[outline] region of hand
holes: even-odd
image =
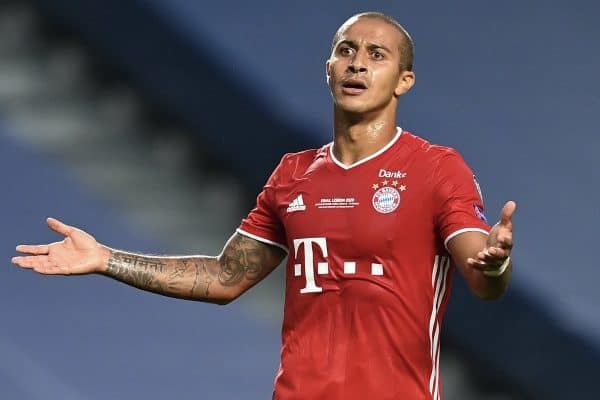
[[[25,268],[32,269],[41,274],[60,274],[64,275],[100,272],[103,267],[107,252],[92,236],[77,228],[65,224],[53,218],[47,218],[49,228],[66,237],[62,241],[44,245],[20,245],[16,247],[16,251],[29,255],[13,257],[11,261],[15,265]]]
[[[476,259],[472,258],[467,258],[467,264],[471,267],[484,271],[492,271],[498,269],[510,255],[513,246],[512,227],[512,217],[516,209],[516,203],[513,201],[509,201],[504,206],[501,212],[500,221],[493,226],[487,239],[486,246],[483,250],[478,252]]]

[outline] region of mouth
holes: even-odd
[[[359,95],[366,91],[368,88],[364,81],[356,79],[350,79],[343,82],[341,86],[342,86],[342,93],[350,95]]]

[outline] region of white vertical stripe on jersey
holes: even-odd
[[[432,369],[430,377],[430,391],[433,396],[434,390],[435,385],[436,387],[437,380],[436,357],[438,353],[437,349],[439,341],[439,332],[438,325],[436,322],[435,326],[435,330],[433,338],[433,346],[432,344],[433,351],[431,355],[432,363]]]
[[[436,382],[434,394],[434,400],[439,400],[440,398],[440,394],[439,387],[440,389],[439,374],[439,370],[440,346],[438,343],[438,350],[435,363],[436,367]]]
[[[429,329],[430,351],[430,355],[433,359],[433,329],[435,318],[435,304],[437,303],[435,298],[436,294],[435,292],[432,301],[432,310],[430,318]],[[439,264],[439,257],[440,256],[436,255],[434,261],[432,272],[432,288],[435,288],[435,280],[438,274]]]
[[[431,280],[432,287],[434,287],[434,283],[437,271],[438,266],[439,256],[437,255],[436,254],[435,259],[432,274],[432,282]]]
[[[436,309],[436,322],[435,343],[434,349],[435,351],[435,381],[434,400],[438,400],[440,395],[439,394],[440,381],[439,376],[439,363],[441,344],[439,338],[441,331],[439,324],[437,320],[437,313],[438,313],[445,294],[448,273],[450,264],[450,259],[447,257],[443,257],[445,258],[443,264],[442,287],[438,301]]]
[[[441,275],[440,270],[440,256],[436,255],[435,257],[432,274],[432,287],[434,290],[434,296],[432,300],[432,309],[430,319],[429,328],[430,350],[430,356],[432,360],[432,373],[430,379],[430,393],[433,394],[433,385],[434,373],[435,369],[433,359],[434,361],[433,336],[433,331],[435,324],[436,307],[437,301],[437,297],[439,293],[439,280]]]
[[[439,356],[440,350],[439,339],[440,329],[437,320],[437,315],[445,294],[447,275],[449,269],[450,261],[449,257],[442,257],[436,256],[434,264],[433,276],[437,276],[431,282],[435,281],[435,292],[433,300],[429,331],[430,339],[430,352],[432,363],[432,369],[430,377],[430,392],[435,400],[439,399]]]
[[[443,257],[444,259],[442,264],[443,272],[442,285],[442,289],[439,297],[438,298],[438,302],[436,306],[436,314],[439,309],[443,300],[446,288],[447,276],[449,268],[450,261],[449,257]]]

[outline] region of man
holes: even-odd
[[[20,245],[16,250],[30,255],[12,258],[14,264],[46,274],[76,274],[101,273],[136,287],[169,296],[225,304],[232,301],[270,273],[288,255],[281,360],[273,397],[278,400],[307,399],[440,399],[439,358],[440,328],[450,289],[455,264],[474,293],[483,299],[496,299],[506,290],[511,274],[512,218],[516,205],[509,201],[503,208],[500,221],[490,229],[485,222],[481,193],[470,169],[455,150],[434,145],[395,126],[398,99],[414,85],[412,39],[396,21],[380,13],[362,13],[351,18],[338,29],[325,69],[334,104],[334,141],[320,149],[285,155],[257,199],[257,204],[217,257],[199,256],[174,257],[138,255],[105,247],[85,232],[49,217],[48,226],[66,237],[63,241],[46,245]]]

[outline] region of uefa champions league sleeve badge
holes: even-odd
[[[483,196],[482,192],[481,187],[476,177],[476,175],[473,175],[473,179],[475,187],[482,203],[482,204],[484,203]]]

